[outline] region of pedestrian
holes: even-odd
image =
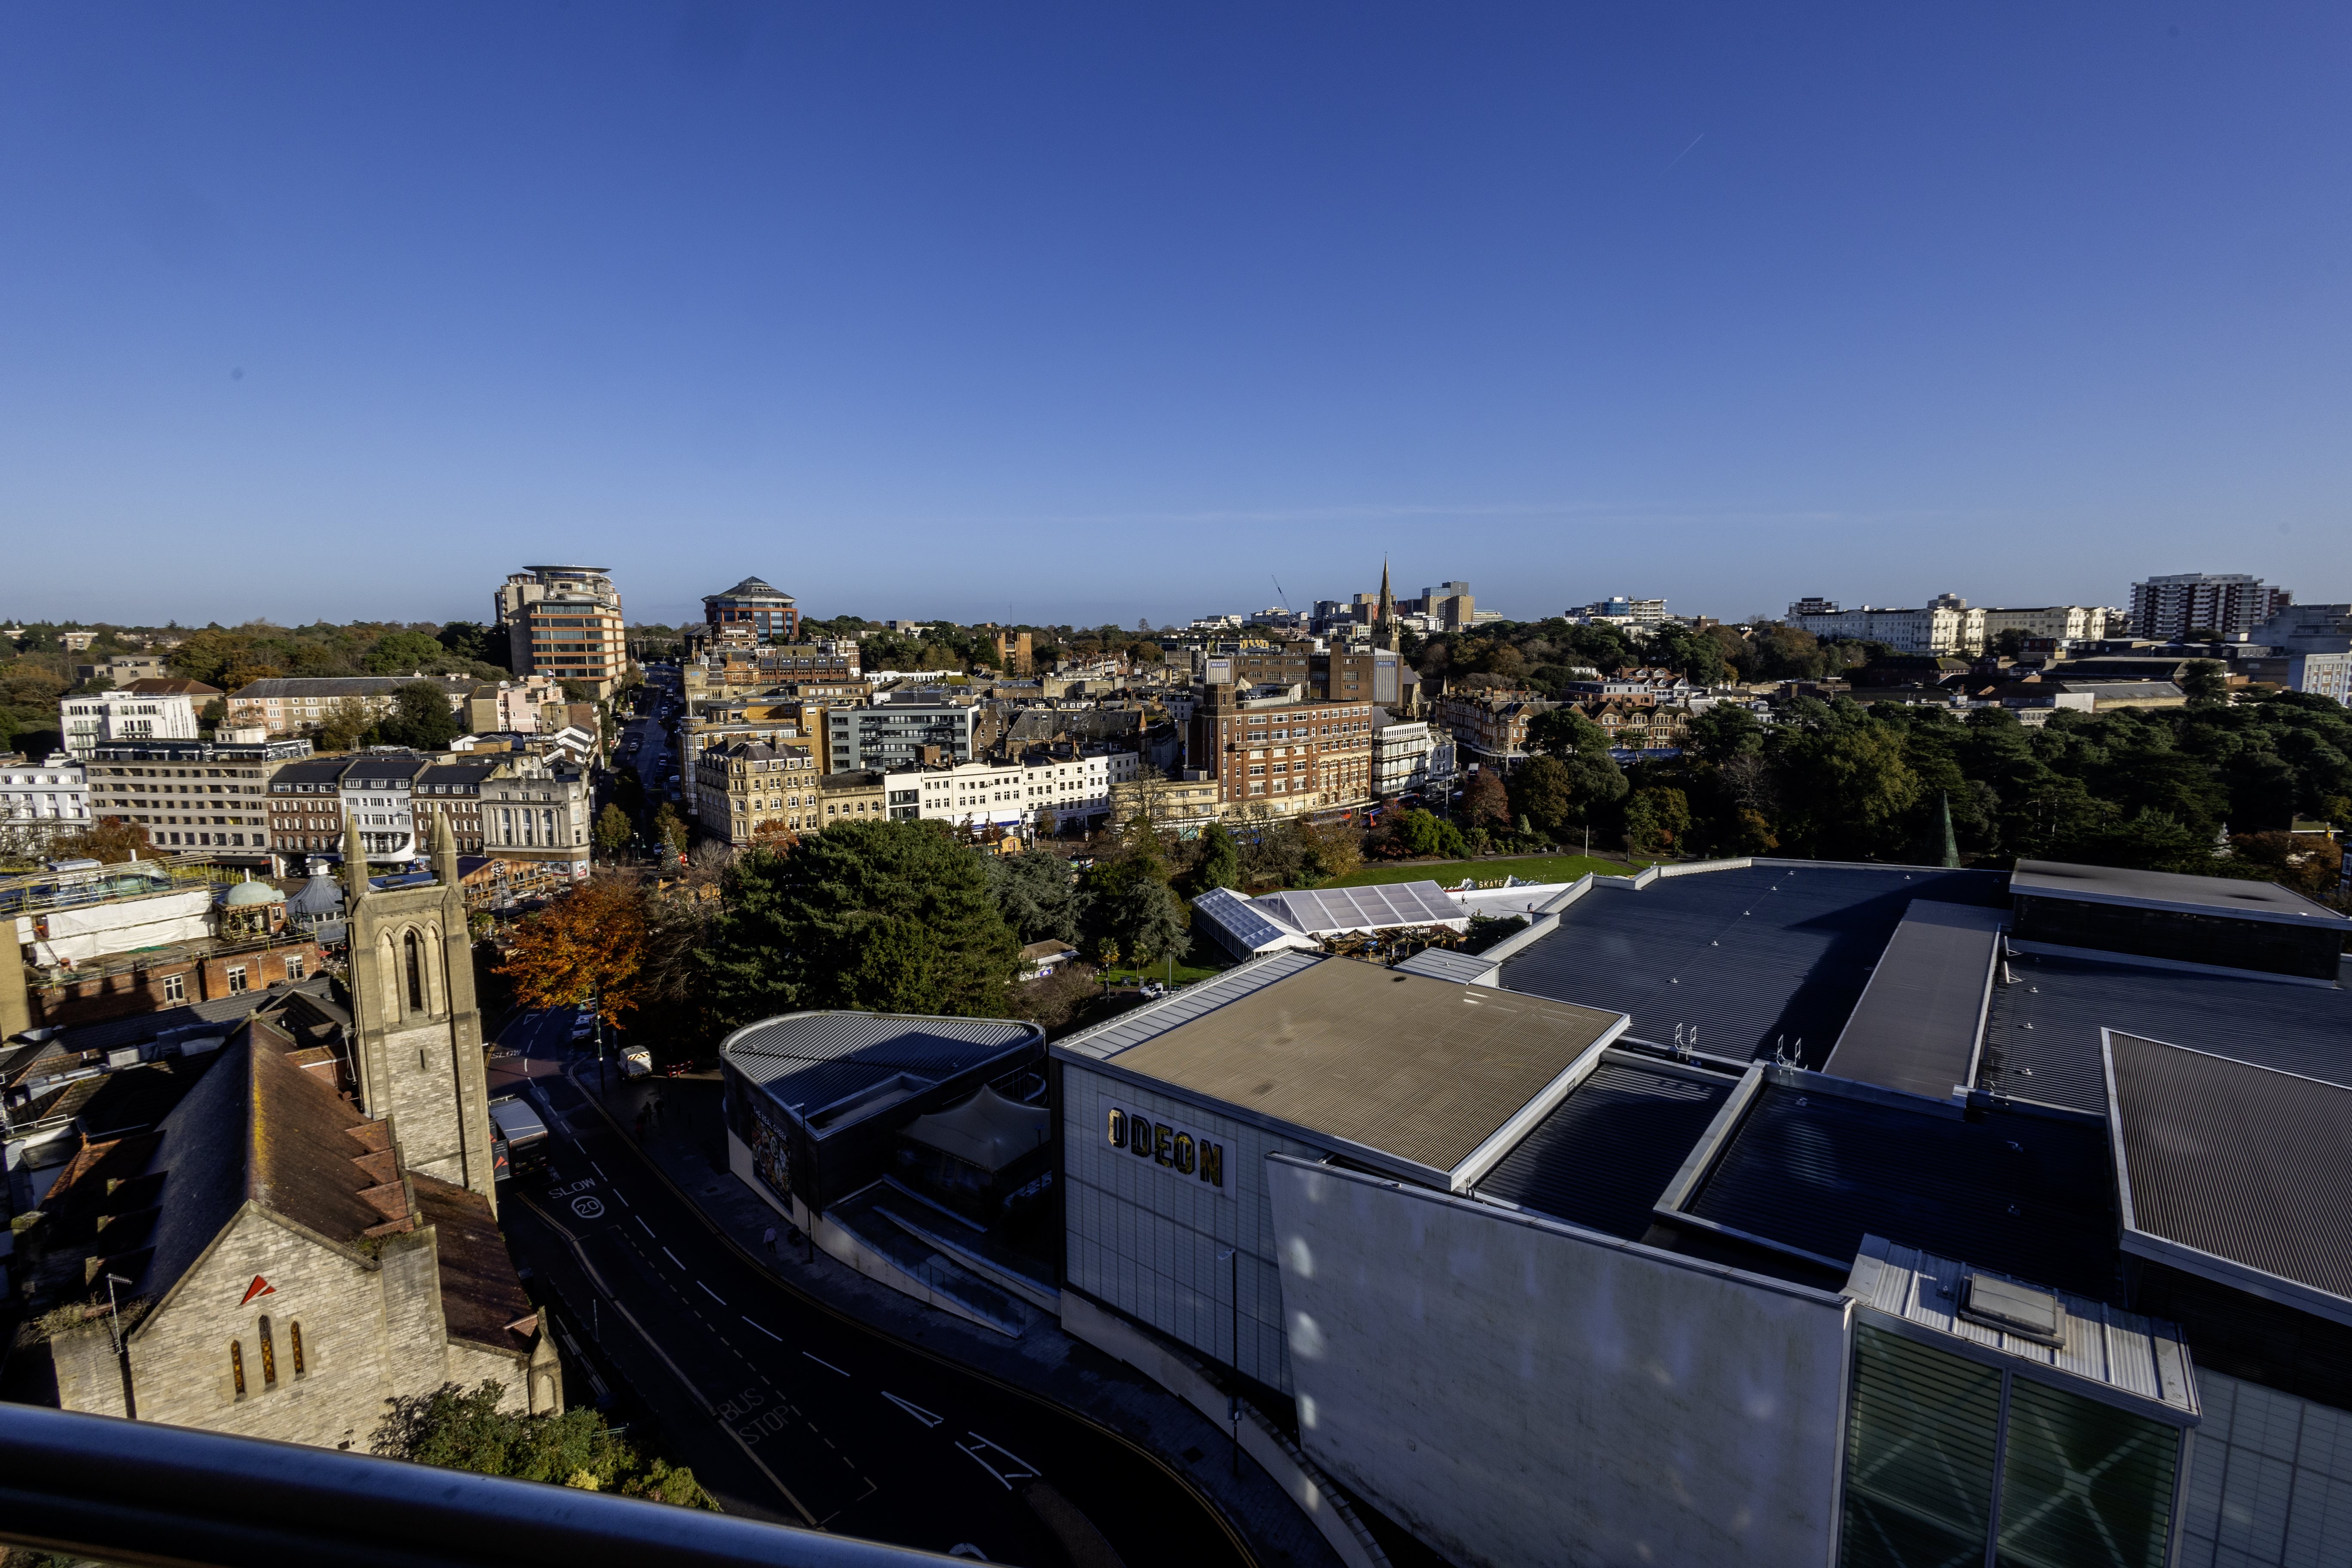
[[[773,1226],[770,1226],[764,1230],[762,1237],[763,1246],[772,1257],[776,1252],[777,1232]]]
[[[651,1099],[650,1107],[653,1121],[656,1126],[660,1125],[662,1118],[663,1098],[657,1094]]]
[[[642,1142],[646,1136],[648,1121],[648,1112],[642,1108],[636,1115],[635,1121],[636,1137]]]

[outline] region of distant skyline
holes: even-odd
[[[497,582],[535,559],[609,564],[634,620],[675,622],[749,573],[797,595],[806,614],[1134,624],[1369,591],[1387,554],[1401,591],[1466,577],[1483,606],[1528,619],[1620,591],[1732,619],[1814,593],[1850,603],[2122,604],[2136,577],[2248,571],[2312,601],[2352,598],[2351,14],[2339,7],[859,7],[549,4],[16,7],[0,10],[0,616],[138,622],[488,619]]]

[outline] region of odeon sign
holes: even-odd
[[[1225,1145],[1167,1121],[1157,1121],[1123,1105],[1103,1100],[1106,1139],[1111,1148],[1124,1150],[1174,1176],[1198,1182],[1228,1197],[1234,1196],[1224,1183]]]

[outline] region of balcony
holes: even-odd
[[[0,1542],[105,1562],[197,1567],[330,1563],[354,1568],[591,1568],[657,1563],[678,1568],[867,1568],[954,1561],[922,1552],[548,1484],[503,1479],[361,1455],[33,1406],[0,1404]]]

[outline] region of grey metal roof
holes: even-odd
[[[1194,919],[1206,921],[1231,950],[1242,955],[1263,952],[1301,934],[1269,919],[1258,901],[1246,899],[1225,889],[1209,889],[1192,901]]]
[[[1106,1060],[1325,960],[1322,954],[1299,952],[1276,952],[1246,963],[1148,1005],[1061,1039],[1051,1047],[1054,1055]]]
[[[2100,1394],[2119,1392],[2137,1402],[2160,1407],[2184,1425],[2200,1417],[2189,1352],[2177,1325],[2123,1310],[2086,1297],[2055,1290],[2059,1346],[2047,1345],[1962,1315],[1962,1292],[1967,1277],[1988,1272],[1871,1235],[1864,1237],[1843,1294],[1893,1318],[2096,1386]],[[2033,1281],[2011,1281],[2043,1289]]]
[[[2114,1097],[2113,1142],[2116,1182],[2123,1204],[2123,1250],[2352,1325],[2352,1089],[2133,1035],[2109,1033],[2105,1054]]]
[[[2010,879],[2011,894],[2221,916],[2232,919],[2311,926],[2332,925],[2352,931],[2352,920],[2274,882],[2021,859]]]
[[[1822,1069],[1829,1074],[1939,1100],[1970,1084],[1978,1037],[2005,913],[1997,910],[1932,902],[1916,900],[1889,941],[1863,994]]]
[[[2102,1027],[2158,1038],[2259,1065],[2352,1087],[2352,990],[2251,976],[2193,972],[2130,961],[2020,953],[2005,961],[2009,983],[1995,984],[1978,1084],[2004,1094],[2103,1115],[2107,1110],[2098,1035]]]
[[[1893,931],[1914,899],[1987,906],[2006,902],[2000,873],[1782,864],[1728,868],[1661,879],[1639,889],[1605,878],[1560,912],[1557,928],[1506,960],[1499,977],[1507,989],[1629,1012],[1634,1037],[1668,1042],[1678,1025],[1696,1026],[1699,1049],[1731,1057],[1769,1056],[1779,1045],[1815,1064],[1826,1058]]]
[[[2113,1289],[2116,1258],[2105,1131],[2095,1121],[1994,1110],[1975,1122],[1938,1108],[1911,1108],[1869,1090],[1850,1094],[1820,1076],[1760,1068],[1766,1079],[1683,1204],[1684,1213],[1845,1269],[1866,1235],[1885,1236],[2088,1296]]]
[[[1497,963],[1483,957],[1465,954],[1447,948],[1427,948],[1394,967],[1401,972],[1463,984],[1481,983],[1498,967]]]
[[[1292,926],[1311,934],[1423,926],[1465,920],[1468,912],[1433,880],[1345,888],[1295,890],[1267,895],[1254,900]]]
[[[744,1026],[722,1042],[721,1058],[782,1106],[809,1115],[903,1074],[929,1082],[940,1081],[1002,1057],[1014,1056],[1043,1041],[1043,1030],[1027,1022],[826,1011],[788,1014]]]
[[[1711,1122],[1737,1079],[1696,1069],[1643,1061],[1614,1050],[1475,1185],[1475,1193],[1622,1238],[1638,1240],[1654,1223],[1653,1207]]]

